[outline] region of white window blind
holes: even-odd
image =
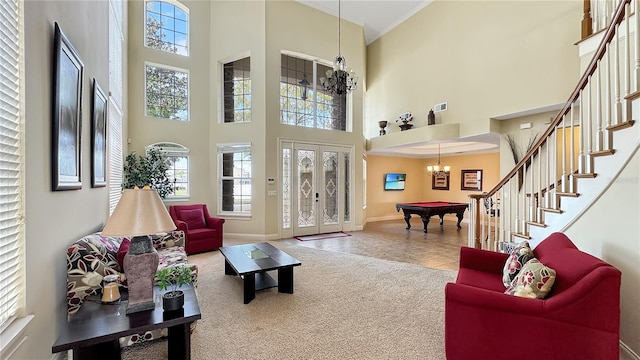
[[[122,190],[121,188],[123,177],[123,158],[122,121],[123,117],[121,111],[115,104],[116,103],[111,96],[109,100],[108,121],[108,133],[107,137],[108,141],[108,178],[109,200],[109,214],[112,214],[116,206],[120,199]]]
[[[122,51],[124,44],[123,15],[123,11],[125,4],[123,0],[110,0],[109,35],[109,89],[108,132],[107,136],[108,142],[108,175],[107,173],[109,196],[109,214],[112,214],[121,196],[121,187],[123,175],[123,136],[122,132],[123,120],[123,113],[121,109],[123,102],[123,55]]]
[[[23,280],[23,241],[24,231],[22,217],[23,188],[22,171],[23,157],[21,147],[22,130],[21,123],[22,114],[21,97],[21,26],[19,0],[2,0],[0,4],[0,331],[6,327],[17,314],[19,309],[23,306],[24,285]]]

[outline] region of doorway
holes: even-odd
[[[353,172],[352,166],[353,148],[333,145],[291,142],[283,141],[281,147],[282,178],[281,201],[282,206],[281,229],[283,237],[300,236],[348,230],[352,230],[351,211],[351,206],[353,202],[350,186]]]

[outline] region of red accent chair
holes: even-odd
[[[509,359],[582,360],[586,359],[619,360],[620,302],[621,272],[610,264],[579,250],[563,233],[553,233],[532,250],[539,262],[557,271],[555,281],[548,296],[543,299],[533,299],[504,294],[505,286],[502,281],[502,270],[508,254],[463,247],[460,252],[459,271],[456,282],[447,284],[445,288],[445,347],[447,360],[496,360]]]
[[[185,235],[185,250],[187,254],[192,254],[215,250],[222,246],[223,242],[223,224],[226,219],[211,217],[205,204],[195,204],[193,205],[173,205],[169,207],[169,213],[178,229],[184,231]]]

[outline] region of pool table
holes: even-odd
[[[445,214],[455,213],[458,219],[457,228],[462,229],[460,224],[463,218],[464,211],[468,208],[468,203],[458,203],[439,201],[434,201],[431,202],[396,203],[396,210],[399,212],[402,208],[404,214],[404,218],[407,225],[406,229],[411,229],[410,219],[412,213],[420,216],[424,225],[424,232],[427,233],[427,227],[431,216],[439,215],[440,219],[440,225],[443,226],[443,219]]]

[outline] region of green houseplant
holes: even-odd
[[[178,289],[183,285],[192,284],[192,270],[188,267],[184,265],[179,265],[175,266],[170,266],[158,271],[156,274],[156,282],[161,291],[169,289],[170,290],[163,294],[163,309],[166,311],[172,311],[180,309],[184,304],[184,295],[183,291]]]
[[[126,156],[123,172],[124,177],[122,185],[122,189],[130,189],[136,186],[142,188],[147,185],[156,190],[161,198],[165,198],[173,192],[173,187],[167,175],[170,165],[170,161],[167,157],[159,148],[152,147],[146,152],[146,156],[141,156],[133,152]]]

